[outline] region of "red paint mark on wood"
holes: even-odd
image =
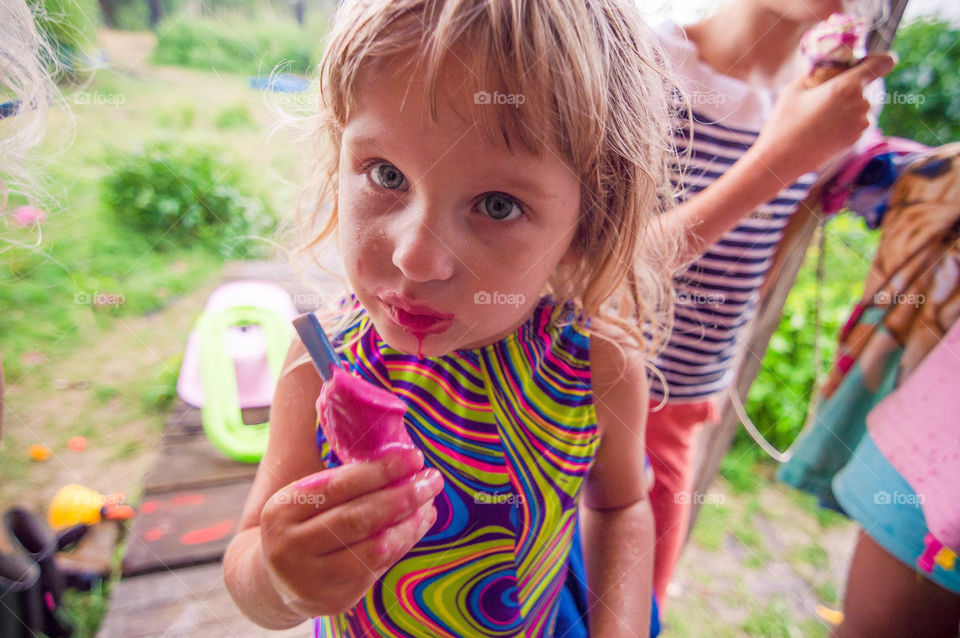
[[[227,520],[209,527],[191,531],[185,534],[181,538],[182,545],[194,545],[218,540],[224,537],[232,531],[234,524],[233,520]]]
[[[140,509],[141,514],[148,514],[156,510],[161,506],[161,502],[157,500],[150,500],[152,501],[147,501],[141,504]]]
[[[148,542],[152,542],[164,536],[166,532],[162,528],[158,527],[154,527],[146,531],[143,535],[144,540]]]
[[[174,496],[170,500],[171,504],[178,506],[189,505],[198,505],[204,503],[206,497],[202,494],[197,493],[195,494],[187,494]]]

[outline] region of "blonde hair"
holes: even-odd
[[[32,201],[39,197],[42,190],[32,151],[44,137],[48,112],[59,94],[45,64],[55,64],[50,47],[38,31],[30,10],[23,0],[4,0],[0,9],[0,103],[8,104],[11,112],[0,121],[0,229],[6,228],[10,194],[21,195]],[[1,253],[9,242],[5,240],[0,247]]]
[[[292,255],[294,265],[305,255],[315,260],[317,248],[334,234],[337,224],[337,169],[343,130],[359,102],[357,87],[362,70],[396,60],[416,60],[418,76],[424,77],[432,116],[436,121],[436,95],[441,66],[455,46],[459,60],[472,69],[476,90],[525,95],[523,106],[487,104],[473,109],[476,123],[490,141],[536,154],[555,151],[577,171],[581,186],[581,215],[572,246],[580,258],[572,267],[559,266],[544,290],[561,303],[572,300],[582,316],[603,318],[625,330],[648,355],[665,340],[672,315],[672,273],[668,271],[677,240],[654,231],[659,211],[672,204],[668,166],[673,153],[670,103],[671,77],[662,70],[663,56],[631,0],[598,0],[587,3],[562,0],[356,0],[342,3],[334,17],[327,50],[320,65],[320,113],[316,119],[318,161],[313,175],[313,207],[299,218],[303,242]]]

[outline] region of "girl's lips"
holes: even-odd
[[[434,334],[442,332],[448,329],[452,323],[452,316],[448,317],[412,313],[388,303],[386,305],[390,312],[391,317],[398,325],[407,330],[414,333],[427,334]]]

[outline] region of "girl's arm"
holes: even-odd
[[[625,334],[614,328],[605,327],[595,330],[591,342],[591,370],[594,398],[601,443],[586,483],[581,510],[582,537],[587,573],[590,635],[595,638],[648,635],[651,609],[654,532],[654,525],[644,473],[646,416],[648,408],[647,374],[640,351],[630,346]],[[613,340],[619,341],[624,350],[621,354]]]
[[[686,264],[699,257],[724,234],[757,208],[805,174],[816,170],[854,144],[869,124],[870,103],[864,96],[864,88],[870,82],[885,75],[893,68],[894,60],[890,54],[870,55],[861,63],[819,86],[809,89],[802,88],[802,78],[797,78],[782,90],[767,122],[753,146],[716,181],[687,201],[668,212],[663,219],[664,233],[683,233],[686,239],[679,263]]]
[[[240,530],[227,549],[223,561],[226,587],[242,612],[257,624],[272,629],[291,628],[314,616],[340,613],[354,606],[384,571],[406,553],[434,522],[433,497],[443,486],[436,470],[421,470],[424,456],[417,450],[396,451],[377,460],[325,470],[315,443],[316,403],[322,381],[310,363],[295,368],[280,378],[271,409],[269,444],[257,472],[241,518]],[[304,353],[302,343],[294,339],[284,369]]]

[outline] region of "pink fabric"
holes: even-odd
[[[958,322],[897,389],[877,405],[867,416],[867,426],[878,448],[920,497],[928,527],[933,535],[946,546],[955,551],[960,550],[960,322]]]
[[[885,138],[876,130],[874,140],[859,153],[847,161],[840,170],[830,181],[825,188],[821,196],[821,205],[823,213],[828,214],[836,213],[842,209],[859,174],[869,162],[877,156],[892,152],[897,153],[907,153],[929,151],[930,148],[917,142],[901,138],[891,137]]]

